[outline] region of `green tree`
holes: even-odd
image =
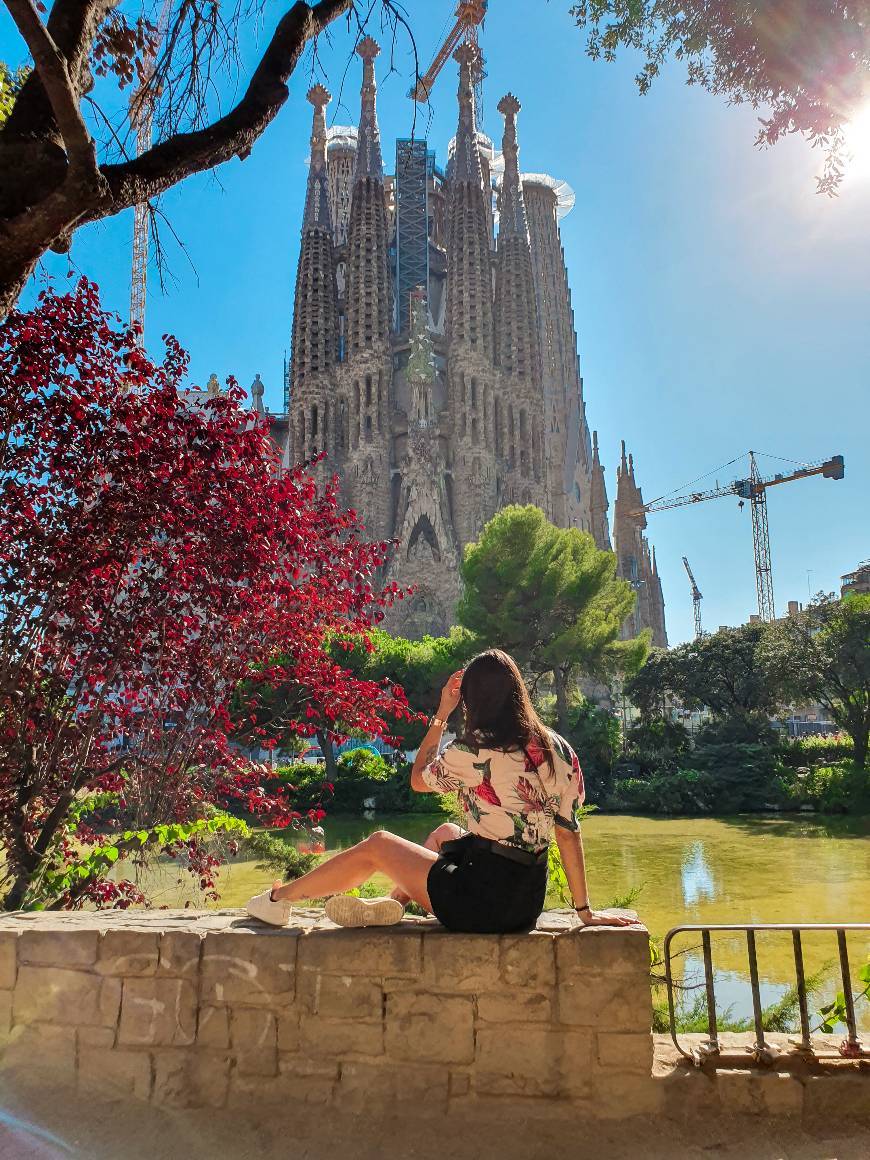
[[[776,671],[784,692],[794,699],[817,702],[826,708],[835,722],[852,737],[854,745],[854,762],[856,771],[862,772],[866,769],[870,731],[870,594],[849,594],[840,601],[829,595],[820,597],[801,614],[780,621],[770,627],[766,645],[769,666]]]
[[[21,66],[13,72],[4,62],[0,60],[0,130],[3,127],[14,105],[16,98],[29,74],[30,69]]]
[[[388,681],[403,687],[411,709],[428,718],[434,710],[442,687],[451,673],[463,666],[480,647],[476,637],[466,629],[454,626],[446,637],[425,636],[419,642],[393,636],[382,630],[375,630],[370,635],[371,648],[366,648],[362,642],[355,642],[352,652],[341,656],[342,663],[359,676],[378,682]],[[413,748],[421,739],[426,727],[422,720],[403,722],[401,733],[407,747]]]
[[[556,696],[556,717],[561,733],[569,727],[569,692],[572,681],[581,676],[607,681],[615,674],[635,672],[647,656],[648,634],[620,641],[620,628],[634,607],[635,595],[629,583],[617,577],[614,554],[596,549],[592,536],[575,528],[561,529],[550,523],[540,509],[532,505],[506,507],[488,522],[476,543],[467,545],[461,571],[465,589],[457,611],[458,619],[484,646],[505,648],[534,679],[551,678]]]
[[[845,150],[844,127],[866,97],[870,70],[870,3],[863,0],[709,0],[585,0],[570,7],[579,27],[588,31],[587,52],[592,58],[613,61],[622,48],[642,54],[643,64],[635,79],[641,93],[646,93],[670,56],[686,65],[688,84],[696,84],[734,104],[745,104],[768,110],[760,123],[756,144],[770,146],[787,134],[799,133],[823,150],[826,164],[818,182],[820,192],[833,193],[841,180]]]
[[[723,629],[670,650],[653,649],[645,666],[626,685],[626,693],[644,716],[661,715],[668,701],[675,701],[687,708],[707,708],[717,717],[748,717],[774,714],[782,701],[783,692],[777,671],[764,644],[767,626],[759,622],[739,627]]]

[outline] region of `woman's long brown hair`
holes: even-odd
[[[555,772],[554,752],[549,734],[535,710],[519,668],[511,657],[501,649],[491,649],[479,654],[470,661],[463,673],[460,694],[465,713],[465,736],[468,741],[490,748],[509,750],[525,749],[534,742],[540,747],[551,772]]]

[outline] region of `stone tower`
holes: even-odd
[[[502,503],[533,503],[547,510],[543,462],[543,433],[544,409],[541,394],[541,363],[534,278],[523,194],[519,173],[516,117],[521,107],[515,96],[507,94],[497,106],[504,119],[503,146],[504,172],[499,195],[499,222],[495,290],[495,360],[499,375],[495,399],[495,448],[506,461],[505,484],[499,489]]]
[[[326,165],[325,109],[331,98],[323,85],[315,85],[306,96],[314,107],[310,164],[297,272],[291,352],[291,369],[293,388],[289,427],[292,460],[299,461],[309,459],[323,451],[334,452],[334,444],[328,442],[335,423],[338,341],[338,322],[332,223]],[[330,469],[322,464],[317,468],[321,476]]]
[[[347,241],[344,346],[338,401],[342,435],[338,451],[345,464],[344,479],[347,502],[362,514],[367,531],[375,538],[386,539],[391,535],[390,421],[392,358],[390,339],[393,300],[380,135],[377,118],[374,61],[381,50],[370,36],[363,39],[356,49],[363,62],[360,117]],[[349,432],[346,443],[343,438],[345,426]]]
[[[662,647],[667,647],[662,590],[654,559],[644,532],[646,525],[642,493],[636,482],[632,455],[627,457],[624,441],[621,446],[621,459],[617,474],[617,494],[614,509],[614,549],[617,559],[617,574],[629,582],[635,591],[637,599],[634,611],[623,627],[623,638],[635,636],[644,628],[651,628],[653,644]]]
[[[497,507],[495,416],[500,413],[493,355],[493,323],[491,239],[478,144],[472,71],[477,50],[471,43],[463,43],[453,56],[459,65],[459,119],[450,184],[447,231],[447,298],[446,317],[448,402],[452,423],[451,437],[454,519],[459,540],[463,543],[474,540]]]
[[[516,125],[521,103],[510,93],[497,106],[504,119],[501,152],[478,129],[473,80],[477,48],[464,43],[453,56],[458,66],[458,127],[443,171],[426,141],[415,137],[397,141],[395,175],[385,175],[377,116],[375,66],[379,46],[368,36],[357,47],[363,65],[359,125],[325,127],[328,92],[316,85],[307,97],[314,107],[311,154],[296,284],[291,360],[286,379],[286,414],[267,416],[288,463],[326,452],[317,474],[339,474],[343,503],[359,511],[370,538],[396,540],[386,577],[413,592],[389,610],[387,628],[411,637],[445,633],[454,621],[463,551],[497,510],[508,503],[536,503],[554,523],[590,532],[599,548],[610,550],[607,491],[597,443],[588,426],[559,220],[574,205],[567,184],[545,174],[521,174]],[[614,545],[621,571],[638,593],[638,611],[624,632],[648,625],[659,643],[665,640],[664,609],[655,559],[647,544],[633,468],[624,454],[618,475]],[[264,407],[260,379],[251,388],[257,411]]]

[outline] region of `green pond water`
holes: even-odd
[[[682,924],[836,922],[870,922],[870,819],[764,816],[672,819],[592,814],[583,825],[591,898],[601,908],[636,887],[642,888],[635,906],[654,938],[660,940],[669,929]],[[751,1013],[745,935],[714,936],[713,950],[718,1006],[742,1017]],[[372,819],[331,817],[324,824],[328,852],[352,845],[375,829],[385,828],[419,842],[443,817],[421,815],[381,815]],[[774,1002],[795,979],[791,934],[769,932],[758,935],[759,968],[763,1003]],[[220,873],[221,906],[239,906],[269,883],[269,876],[251,862],[235,861]],[[838,951],[834,934],[804,935],[805,966],[808,974],[828,965],[830,978],[814,1007],[833,994]],[[203,904],[185,881],[167,867],[144,885],[155,905]],[[684,935],[674,948],[688,951],[676,959],[676,975],[687,982],[696,981],[701,970],[698,935]],[[854,974],[870,952],[870,932],[855,932],[848,941]],[[861,1026],[870,1031],[870,1003],[861,1007]],[[304,842],[302,834],[284,834],[287,841]]]

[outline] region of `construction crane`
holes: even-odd
[[[433,85],[445,64],[463,39],[478,46],[478,30],[485,18],[488,6],[488,0],[460,0],[456,12],[456,22],[437,52],[425,74],[419,77],[417,83],[408,94],[414,101],[424,103],[429,100]],[[478,54],[475,70],[474,83],[478,90],[484,77],[482,57]],[[477,91],[478,105],[480,95]]]
[[[701,608],[702,594],[698,587],[687,557],[683,556],[682,559],[691,587],[693,602],[693,606],[695,637],[697,639],[703,635],[701,619]]]
[[[129,111],[130,122],[136,137],[136,156],[140,156],[151,147],[154,107],[157,94],[149,90],[153,82],[157,51],[166,34],[173,0],[163,0],[155,36],[142,60],[141,79],[130,100]],[[141,326],[139,342],[144,342],[144,328],[147,286],[148,244],[148,200],[135,204],[132,249],[130,321]]]
[[[733,495],[739,497],[741,509],[746,500],[751,504],[758,609],[759,617],[764,621],[772,621],[775,617],[766,494],[770,487],[817,475],[833,479],[842,479],[844,475],[844,456],[836,455],[826,460],[803,465],[790,472],[763,478],[759,472],[754,452],[749,450],[749,476],[711,490],[691,493],[675,497],[661,497],[645,505],[639,510],[644,513],[660,511],[689,505],[716,498]]]

